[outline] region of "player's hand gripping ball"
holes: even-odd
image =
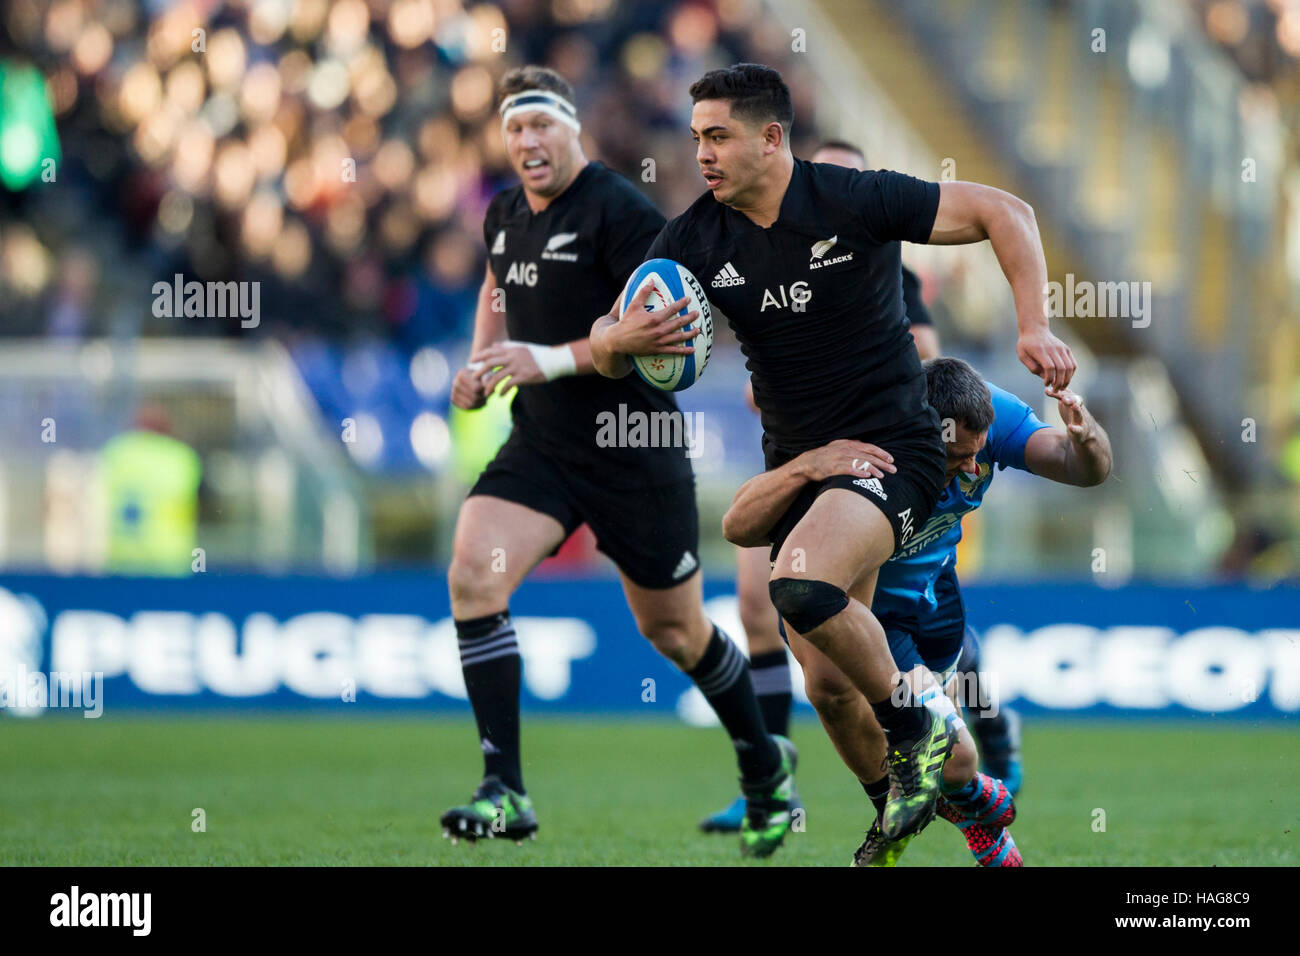
[[[695,353],[683,355],[668,354],[632,356],[632,361],[639,376],[654,387],[667,391],[679,391],[687,388],[700,378],[708,361],[713,341],[713,322],[709,303],[703,289],[690,271],[673,260],[660,258],[645,262],[632,274],[620,298],[618,311],[620,316],[645,285],[652,287],[644,305],[649,312],[661,311],[679,299],[686,298],[688,302],[678,314],[684,315],[692,311],[698,312],[698,318],[684,326],[682,331],[690,331],[698,325],[700,333],[686,344],[693,346]]]

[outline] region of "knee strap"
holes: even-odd
[[[841,589],[824,581],[780,578],[769,582],[769,595],[774,606],[797,633],[803,635],[809,633],[842,611],[848,604],[848,595]]]

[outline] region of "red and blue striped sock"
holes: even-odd
[[[978,865],[985,868],[998,867],[1023,867],[1023,859],[1009,831],[1003,828],[987,826],[969,819],[945,798],[941,797],[937,805],[937,814],[958,827]]]
[[[944,796],[953,807],[958,810],[969,820],[989,827],[1005,828],[1014,821],[1016,811],[1011,794],[1002,781],[983,773],[978,773],[969,784],[952,791],[944,790]]]

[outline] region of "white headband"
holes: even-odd
[[[545,90],[527,90],[507,96],[502,102],[499,108],[503,126],[513,117],[521,113],[531,111],[539,111],[547,114],[571,127],[576,132],[581,131],[574,106],[565,98],[551,91]]]

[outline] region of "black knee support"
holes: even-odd
[[[769,594],[772,602],[781,615],[798,634],[808,634],[848,606],[848,595],[841,589],[824,581],[780,578],[769,582]]]

